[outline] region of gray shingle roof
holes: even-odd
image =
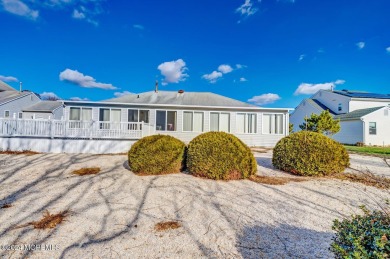
[[[0,91],[16,91],[16,90],[4,82],[0,80]]]
[[[158,94],[152,91],[138,94],[125,95],[121,97],[105,100],[105,102],[122,103],[154,104],[175,105],[198,106],[235,107],[257,107],[257,106],[236,100],[216,94],[208,92],[185,92],[181,94],[177,92],[173,91],[158,91]]]
[[[23,111],[28,112],[52,112],[59,107],[63,105],[62,104],[61,102],[53,101],[42,101],[30,106],[23,109]]]
[[[340,90],[334,90],[333,92],[341,95],[353,98],[362,98],[381,99],[390,99],[390,94],[382,94],[365,92],[359,91],[354,91],[344,90],[338,91]]]
[[[335,113],[329,108],[316,99],[306,99],[305,101],[314,107],[321,112],[325,110],[327,110],[333,115],[335,115]]]
[[[380,106],[382,107],[377,107],[362,109],[357,110],[344,114],[337,115],[334,117],[335,119],[346,120],[354,120],[359,119],[364,116],[369,114],[380,109],[384,107],[385,106]]]
[[[7,91],[1,91],[0,94],[0,104],[2,104],[17,98],[25,96],[31,94],[31,92],[27,92],[11,91],[5,90]]]

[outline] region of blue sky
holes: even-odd
[[[64,99],[77,99],[102,100],[128,93],[137,93],[153,90],[155,80],[159,80],[161,90],[210,91],[233,98],[269,107],[294,107],[317,90],[331,88],[390,93],[390,1],[386,0],[261,0],[235,0],[213,1],[207,0],[135,1],[115,0],[0,0],[0,27],[2,34],[0,45],[0,78],[16,88],[22,80],[23,88],[39,93],[53,93]]]

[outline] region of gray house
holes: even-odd
[[[39,97],[35,93],[28,91],[18,91],[1,81],[0,82],[0,118],[23,118],[23,107],[30,106],[37,103],[41,101]]]
[[[98,102],[84,101],[63,101],[65,106],[64,115],[65,120],[74,121],[95,122],[100,130],[109,127],[108,123],[116,123],[118,128],[131,123],[136,127],[138,122],[143,124],[143,135],[164,134],[176,137],[187,143],[201,133],[211,131],[224,131],[234,134],[247,144],[251,146],[274,146],[277,141],[288,134],[289,117],[288,113],[290,109],[284,108],[263,108],[209,92],[185,92],[181,90],[177,92],[171,91],[154,91],[137,94],[126,95],[121,97]]]
[[[24,119],[50,119],[61,120],[63,117],[63,111],[64,106],[62,102],[56,101],[41,101],[29,106],[22,109]]]

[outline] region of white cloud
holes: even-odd
[[[365,42],[360,42],[356,43],[356,45],[358,48],[359,49],[363,49],[365,46]]]
[[[216,83],[217,80],[223,76],[223,74],[222,73],[217,71],[213,71],[212,73],[203,75],[202,78],[207,80],[211,83]]]
[[[305,54],[301,54],[303,55],[300,55],[298,60],[301,61],[305,59],[306,55]]]
[[[241,6],[236,9],[236,12],[241,14],[243,16],[250,16],[254,14],[258,11],[258,8],[254,7],[253,6],[253,2],[250,0],[245,0],[245,1]]]
[[[55,94],[56,93],[50,92],[44,92],[38,95],[42,98],[40,99],[47,100],[60,100],[62,99]]]
[[[390,46],[386,48],[386,52],[390,54]]]
[[[40,14],[38,10],[42,9],[55,10],[63,10],[67,11],[73,8],[73,12],[71,12],[71,15],[74,19],[83,20],[95,25],[99,25],[96,20],[96,16],[100,14],[104,11],[100,4],[106,0],[0,0],[0,7],[2,6],[5,11],[12,13],[16,15],[23,16],[36,21]]]
[[[133,28],[141,30],[144,30],[144,26],[139,24],[135,24],[134,23]]]
[[[69,100],[74,101],[89,101],[89,99],[87,98],[74,97],[70,97],[72,98],[69,98]]]
[[[31,9],[28,5],[19,0],[1,0],[1,3],[5,11],[6,11],[15,15],[22,16],[32,20],[36,20],[39,16],[39,11]]]
[[[72,17],[76,19],[85,19],[86,17],[86,16],[83,12],[79,11],[76,9],[74,9],[73,12]]]
[[[133,93],[128,91],[125,91],[121,92],[115,92],[114,95],[116,97],[121,97],[127,95],[131,95],[135,93]]]
[[[270,93],[266,93],[268,94],[263,94],[258,96],[254,96],[250,99],[247,101],[253,103],[257,105],[261,105],[270,104],[276,102],[276,101],[281,99],[281,98],[278,94]]]
[[[178,83],[185,80],[188,76],[189,75],[184,72],[189,68],[186,67],[186,63],[181,59],[179,59],[175,61],[165,62],[156,67],[160,70],[161,74],[165,77],[162,84],[165,85],[169,83]]]
[[[248,67],[246,65],[238,64],[236,64],[236,69],[242,69]]]
[[[300,94],[306,95],[313,94],[319,91],[320,90],[329,90],[336,87],[336,85],[341,85],[345,83],[345,80],[337,80],[333,82],[315,84],[303,83],[300,84],[294,93],[294,95],[302,95]]]
[[[225,74],[229,73],[233,71],[233,69],[230,65],[224,64],[223,64],[218,67],[218,71],[223,72],[221,73]]]
[[[16,82],[20,81],[15,77],[11,76],[6,76],[0,75],[0,80],[6,82]]]
[[[248,81],[246,78],[242,77],[240,78],[240,82],[244,82]]]
[[[93,88],[108,89],[112,90],[118,88],[110,84],[97,82],[95,81],[97,80],[92,77],[79,72],[76,70],[66,69],[60,73],[59,77],[61,81],[65,81],[82,87],[89,88]]]

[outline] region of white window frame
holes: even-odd
[[[10,118],[10,111],[9,110],[5,110],[4,113],[4,118]],[[6,114],[8,111],[8,116],[6,116]]]
[[[186,111],[182,111],[182,132],[194,132],[198,133],[205,132],[205,112],[203,111],[185,110]],[[195,131],[193,130],[194,126],[194,113],[202,113],[203,117],[202,124],[202,131]],[[184,114],[185,112],[192,113],[192,130],[190,131],[185,131],[184,128]]]
[[[93,108],[91,107],[84,107],[74,106],[70,106],[69,109],[68,120],[71,121],[77,121],[79,120],[72,120],[70,119],[70,115],[71,111],[70,113],[71,108],[81,109],[80,110],[80,119],[79,121],[84,121],[82,117],[82,113],[83,115],[82,110],[85,109],[90,109],[91,111],[91,121],[93,121]]]
[[[137,110],[138,114],[138,121],[136,122],[141,122],[140,119],[140,111],[148,111],[148,118],[149,122],[145,122],[144,120],[144,123],[150,123],[150,115],[151,111],[149,109],[145,109],[131,108],[127,108],[127,122],[130,122],[128,121],[129,115],[129,110]]]
[[[20,112],[18,114],[18,119],[23,119],[23,114],[24,113]]]
[[[369,122],[369,135],[375,136],[376,134],[377,136],[377,122]],[[370,125],[372,123],[376,124],[375,125],[375,134],[372,134],[370,131],[371,128]]]
[[[101,122],[115,122],[112,119],[113,115],[112,117],[112,110],[120,110],[120,121],[118,122],[122,122],[122,108],[111,108],[103,107],[99,107],[98,110],[98,121]],[[106,109],[110,110],[110,120],[108,121],[100,121],[100,110],[102,109]]]
[[[245,134],[252,135],[257,134],[258,130],[258,113],[250,112],[236,112],[236,124],[235,133],[240,134]],[[240,132],[237,131],[237,115],[241,114],[239,115],[245,115],[244,124],[244,131],[245,131],[245,126],[248,122],[248,115],[255,115],[255,132],[251,133],[247,132]],[[249,127],[246,128],[249,129]]]
[[[226,133],[231,133],[232,131],[232,114],[231,112],[217,111],[210,111],[209,114],[209,131],[211,131],[211,114],[214,113],[218,113],[219,115],[222,113],[223,114],[229,114],[229,131]],[[218,132],[221,132],[220,127],[221,116],[220,116],[219,117],[218,128]],[[224,130],[223,132],[225,132]]]
[[[156,109],[155,112],[155,121],[154,119],[155,125],[155,130],[161,132],[177,132],[178,130],[178,110],[172,110],[160,109]],[[157,129],[157,113],[158,111],[162,111],[165,112],[165,130],[161,130]],[[167,112],[170,112],[168,111],[176,112],[175,121],[176,125],[176,129],[174,130],[168,130],[168,119]]]
[[[276,135],[281,136],[285,135],[286,129],[286,120],[285,116],[287,116],[283,113],[262,113],[262,120],[261,127],[261,131],[263,135]],[[283,121],[282,129],[282,133],[272,133],[264,132],[264,115],[282,115]]]

